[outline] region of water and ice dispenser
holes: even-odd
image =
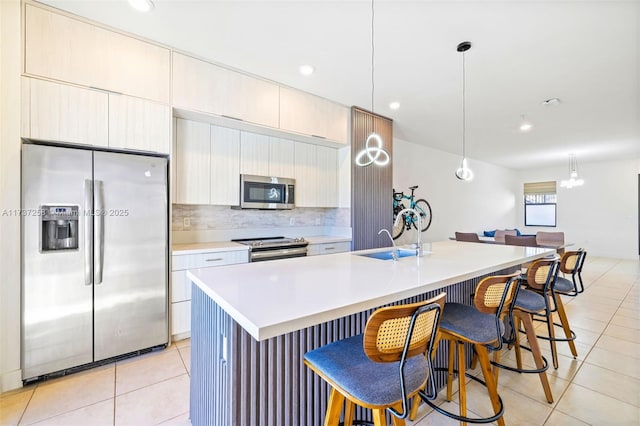
[[[78,249],[78,206],[62,205],[42,205],[41,228],[41,251],[44,252],[62,250],[69,250]]]

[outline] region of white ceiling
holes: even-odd
[[[640,157],[640,0],[630,1],[413,1],[375,0],[375,112],[393,118],[395,137],[460,155],[462,136],[462,55],[455,50],[459,42],[469,40],[474,46],[466,53],[467,157],[517,169],[568,163],[568,153],[575,153],[579,162]],[[130,8],[125,0],[44,0],[48,4],[232,67],[342,103],[371,109],[371,2],[367,0],[345,1],[255,1],[155,0],[155,9],[146,15]],[[313,64],[317,72],[306,78],[297,73],[300,64]],[[535,125],[532,131],[523,134],[517,130],[523,115]],[[557,96],[562,103],[545,107],[541,101]],[[389,101],[400,101],[401,109],[392,112],[388,107]]]

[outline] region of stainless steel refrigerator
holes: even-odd
[[[23,139],[22,157],[22,380],[29,381],[51,373],[162,345],[168,344],[168,210],[167,159],[163,157],[35,144]]]

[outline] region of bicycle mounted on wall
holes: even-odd
[[[432,219],[432,212],[429,203],[423,199],[414,200],[414,192],[418,187],[417,185],[409,188],[412,194],[409,197],[402,192],[397,192],[393,188],[393,219],[395,224],[396,219],[399,212],[406,208],[403,202],[404,199],[410,200],[408,208],[416,210],[420,216],[422,229],[419,232],[425,232],[430,226]],[[418,218],[414,213],[410,212],[402,213],[403,220],[393,227],[392,236],[394,240],[401,236],[405,229],[410,231],[411,227],[418,229]]]

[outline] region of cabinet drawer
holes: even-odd
[[[231,264],[244,263],[248,263],[248,250],[242,250],[238,251],[212,252],[189,255],[173,255],[172,270],[174,271],[198,268],[214,266],[221,266]]]
[[[351,250],[351,242],[336,242],[333,243],[312,244],[308,246],[308,255],[320,255],[336,253],[342,252],[346,252]]]

